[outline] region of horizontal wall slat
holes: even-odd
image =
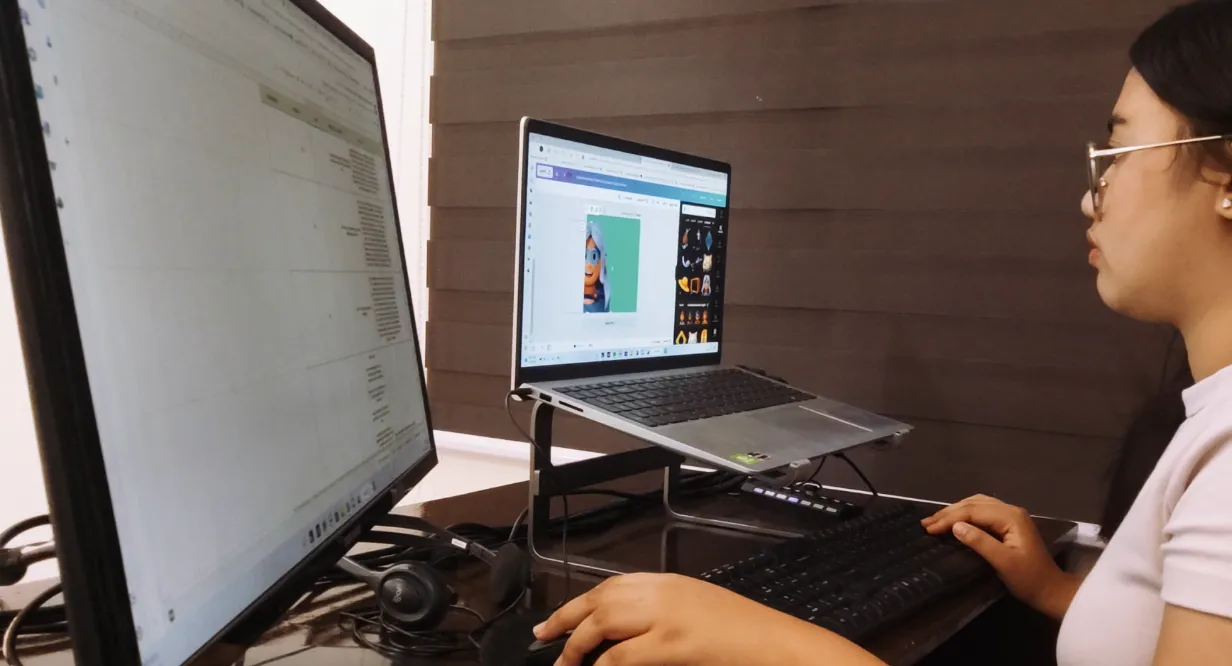
[[[884,452],[867,446],[853,451],[852,456],[883,493],[950,501],[991,490],[1007,502],[1029,507],[1035,513],[1096,522],[1102,505],[1102,480],[1118,444],[1113,440],[931,421],[917,421],[915,431],[898,447]],[[522,441],[503,409],[433,401],[437,428]],[[643,445],[636,440],[565,414],[553,432],[556,446],[614,453]],[[842,465],[832,461],[820,477],[822,481],[859,489],[861,482]],[[1059,493],[1056,480],[1062,472],[1066,478],[1088,479],[1087,483],[1074,485]],[[524,428],[528,421],[526,408],[518,405],[514,410]]]
[[[1086,180],[1071,176],[1074,171],[1081,175],[1085,158],[1079,151],[1068,153],[1057,150],[988,148],[957,150],[913,150],[904,147],[894,151],[894,160],[881,153],[816,150],[744,151],[728,155],[732,165],[731,204],[740,209],[853,209],[912,212],[945,210],[982,211],[990,213],[1070,211],[1075,220]],[[431,182],[430,205],[437,207],[507,207],[515,204],[518,168],[515,152],[504,156],[435,156],[430,160]],[[1040,194],[1025,201],[1021,195],[1024,188]]]
[[[446,0],[435,2],[433,8],[434,40],[438,42],[509,35],[620,28],[717,16],[733,16],[806,7],[814,7],[841,4],[842,0],[694,0],[588,0],[584,2],[565,0]]]
[[[1110,77],[1123,76],[1127,68],[1126,55],[1080,42],[1063,49],[1049,46],[1044,53],[1002,58],[943,53],[928,57],[886,62],[846,62],[840,67],[818,66],[829,59],[805,49],[767,52],[750,59],[671,57],[630,61],[530,68],[523,70],[462,72],[434,77],[431,119],[434,124],[512,121],[524,116],[558,118],[634,116],[892,105],[934,105],[957,106],[995,101],[1110,99],[1118,84]]]
[[[815,249],[736,250],[733,246],[729,259],[727,303],[738,305],[759,305],[772,307],[914,313],[930,315],[1095,322],[1109,320],[1114,316],[1101,308],[1091,273],[1078,263],[1079,257],[1009,261],[1001,258],[924,256],[888,251],[855,253]],[[512,292],[512,245],[489,241],[432,240],[428,245],[428,281],[430,289],[508,293]]]
[[[993,145],[1003,149],[1027,148],[1037,152],[1047,149],[1082,158],[1082,145],[1101,136],[1111,107],[1110,96],[1083,100],[1028,100],[960,108],[940,106],[828,108],[803,110],[570,119],[568,125],[630,140],[727,161],[744,154],[788,150],[828,150],[851,154],[888,147],[899,149],[983,149]],[[517,160],[518,122],[509,121],[458,125],[444,124],[433,127],[434,152],[441,156],[493,156]]]
[[[1144,23],[1166,7],[1167,0],[1158,1],[1159,8],[1127,7],[1114,1],[1036,0],[1030,3],[991,2],[987,0],[965,0],[961,2],[905,3],[888,8],[882,3],[856,3],[837,5],[814,11],[781,11],[752,17],[713,15],[700,20],[642,25],[636,30],[610,30],[543,34],[527,33],[494,39],[439,42],[434,70],[440,75],[480,69],[506,69],[556,65],[564,61],[578,64],[690,55],[739,57],[758,54],[769,49],[822,48],[834,62],[873,57],[903,57],[946,51],[986,51],[993,46],[1006,56],[1045,43],[1057,44],[1075,40],[1098,41],[1107,47],[1123,46]],[[1074,31],[1075,24],[1099,25],[1099,29]]]

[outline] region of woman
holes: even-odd
[[[1232,0],[1200,0],[1173,10],[1142,34],[1131,50],[1132,65],[1110,123],[1112,150],[1092,152],[1092,185],[1081,206],[1092,222],[1087,233],[1100,296],[1109,308],[1135,319],[1172,324],[1183,336],[1195,385],[1184,392],[1185,420],[1149,475],[1095,568],[1082,581],[1054,565],[1027,512],[980,495],[946,508],[922,522],[931,534],[951,533],[990,562],[1015,596],[1044,614],[1063,621],[1057,652],[1060,665],[1114,664],[1119,666],[1229,663],[1232,659],[1232,394]],[[881,662],[838,636],[699,581],[668,575],[640,575],[614,578],[566,605],[535,632],[543,639],[574,630],[560,663],[571,666],[602,639],[620,641],[599,660],[598,666],[680,664],[750,666],[863,665]]]

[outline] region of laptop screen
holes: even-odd
[[[526,138],[521,284],[520,366],[524,368],[543,367],[718,353],[721,339],[727,234],[728,174],[711,170],[532,132]]]

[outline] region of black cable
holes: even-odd
[[[569,564],[567,543],[568,533],[568,526],[570,515],[568,504],[568,493],[561,496],[563,504],[564,515],[563,516],[561,549],[562,551],[562,560],[565,571],[565,594],[558,608],[572,598],[572,571]]]
[[[339,629],[350,632],[356,643],[389,659],[399,661],[407,657],[438,658],[472,650],[474,646],[470,637],[473,632],[447,631],[437,629],[427,630],[410,630],[388,619],[378,607],[362,610],[340,612],[338,620]],[[479,620],[481,627],[489,622],[481,614],[465,606],[455,605],[450,607],[450,611],[468,614]],[[375,634],[375,640],[368,634]]]
[[[515,520],[509,532],[506,542],[514,542],[517,537],[518,532],[520,528],[529,515],[529,508],[524,508]]]
[[[5,632],[3,640],[3,653],[8,666],[23,666],[17,654],[17,639],[27,618],[54,597],[61,593],[62,587],[61,583],[56,583],[34,597],[15,617]]]
[[[842,460],[856,473],[871,493],[874,498],[879,497],[879,493],[868,478],[854,462],[843,452],[832,454]]]
[[[811,475],[804,483],[809,483],[814,482],[820,473],[826,462],[829,456],[822,456],[814,471]]]
[[[26,532],[39,527],[50,525],[50,519],[48,515],[41,515],[25,519],[0,532],[0,548],[6,546],[18,536]]]
[[[480,636],[500,620],[519,606],[529,592],[529,588],[522,590],[521,594],[511,603],[491,617],[479,627],[468,635],[468,639],[476,649],[480,649]]]
[[[513,413],[511,400],[516,396],[520,399],[524,399],[530,395],[527,392],[520,390],[509,391],[505,398],[505,404],[506,410],[511,422],[526,442],[541,453],[545,453],[539,445],[527,430],[522,427]]]

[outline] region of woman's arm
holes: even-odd
[[[1165,610],[1153,665],[1158,666],[1189,666],[1195,664],[1225,664],[1232,660],[1232,619],[1200,612],[1177,606],[1168,605]]]

